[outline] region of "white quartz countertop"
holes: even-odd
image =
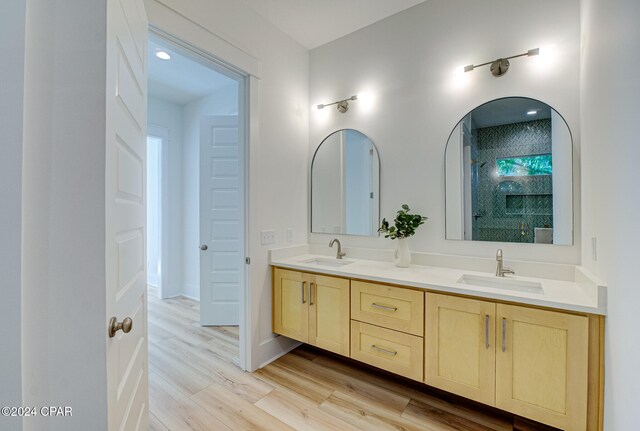
[[[516,276],[505,276],[517,281],[541,283],[543,293],[510,290],[506,288],[486,287],[460,283],[460,279],[464,275],[487,277],[496,277],[490,273],[429,266],[412,265],[408,268],[399,268],[390,262],[348,258],[343,259],[352,263],[339,267],[307,262],[314,259],[325,260],[335,259],[324,255],[304,254],[291,257],[271,257],[270,264],[278,267],[355,279],[401,285],[433,291],[452,293],[558,309],[602,315],[606,314],[606,305],[598,286],[590,287],[589,283]]]

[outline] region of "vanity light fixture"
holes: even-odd
[[[509,60],[515,58],[526,56],[535,56],[540,54],[540,48],[535,48],[529,50],[525,53],[497,59],[497,60],[487,62],[477,65],[469,65],[464,67],[464,72],[469,72],[481,66],[490,65],[490,70],[493,75],[497,77],[501,76],[507,73],[509,68],[510,64]]]
[[[349,107],[349,101],[353,101],[358,100],[358,95],[354,95],[349,98],[334,102],[326,104],[320,104],[316,106],[319,110],[332,105],[337,105],[337,109],[340,113],[344,113],[348,111]]]

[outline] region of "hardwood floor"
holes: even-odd
[[[355,430],[454,431],[546,431],[552,428],[521,420],[510,415],[436,391],[419,384],[304,345],[251,375],[237,368],[238,348],[238,327],[199,327],[199,303],[183,297],[160,301],[151,287],[148,301],[149,345],[150,430],[198,430],[225,431],[229,430],[308,431],[322,430],[347,431]]]

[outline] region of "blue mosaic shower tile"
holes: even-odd
[[[475,154],[474,174],[472,180],[472,206],[474,213],[479,216],[473,220],[473,239],[492,241],[523,242],[534,242],[534,227],[553,227],[552,175],[546,175],[501,177],[497,175],[497,159],[545,154],[551,154],[551,119],[546,119],[477,129],[474,132]]]

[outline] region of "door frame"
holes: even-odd
[[[189,20],[174,19],[180,15],[172,15],[169,20],[162,8],[157,10],[147,4],[147,11],[149,15],[149,34],[166,42],[185,54],[205,61],[215,70],[238,81],[240,97],[238,113],[239,128],[243,134],[242,144],[243,156],[243,200],[244,204],[243,219],[244,234],[243,245],[245,256],[249,258],[250,244],[250,199],[250,148],[256,141],[258,126],[252,119],[258,117],[258,106],[257,101],[259,62],[211,33],[193,35],[194,30],[203,31],[202,27],[195,27]],[[253,348],[252,326],[253,306],[250,273],[250,267],[247,263],[244,268],[244,283],[239,293],[239,367],[246,371],[253,371],[256,367],[256,361],[253,357],[255,353]],[[233,65],[235,60],[247,67],[248,72]],[[173,36],[179,32],[181,37]]]
[[[148,18],[150,31],[159,36],[183,45],[192,52],[198,52],[203,56],[236,72],[245,76],[245,101],[246,115],[244,123],[246,130],[245,140],[247,144],[245,151],[245,248],[248,258],[252,251],[250,239],[251,208],[249,204],[249,198],[252,192],[249,180],[251,149],[258,146],[259,126],[258,92],[262,66],[260,60],[199,24],[176,11],[159,0],[146,0],[145,5]],[[247,371],[253,371],[262,365],[258,333],[260,312],[258,299],[254,302],[253,298],[259,299],[259,293],[253,291],[251,281],[251,265],[245,265],[245,285],[241,292],[240,302],[243,306],[240,311],[240,351],[239,366]]]
[[[168,235],[169,226],[168,222],[170,218],[168,214],[168,208],[166,200],[168,193],[168,159],[169,129],[165,127],[152,124],[148,124],[147,129],[147,137],[152,137],[160,140],[159,153],[159,167],[158,176],[159,188],[158,205],[159,209],[158,213],[159,235],[160,263],[160,271],[158,275],[158,298],[161,299],[165,297],[163,290],[167,280],[167,264],[169,260],[168,255]]]

